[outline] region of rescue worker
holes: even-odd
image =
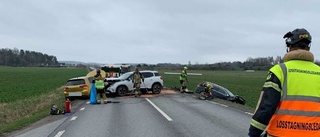
[[[188,82],[187,73],[187,69],[189,69],[185,66],[182,71],[180,77],[181,90],[180,91],[181,93],[185,93],[186,91],[186,82]]]
[[[213,85],[213,84],[209,82],[204,82],[199,86],[202,86],[206,88],[204,89],[205,91],[200,93],[200,97],[198,97],[202,100],[208,100],[213,99],[211,89],[212,91]]]
[[[142,74],[140,73],[138,68],[135,68],[135,70],[133,74],[132,83],[135,85],[133,85],[135,89],[134,88],[135,96],[135,97],[140,96],[141,96],[140,85],[141,85],[141,81],[144,82],[144,78]]]
[[[101,104],[101,96],[103,99],[104,104],[107,104],[107,99],[105,91],[104,92],[105,87],[105,83],[107,83],[107,81],[103,76],[102,78],[101,71],[102,70],[97,70],[96,72],[98,73],[95,75],[92,83],[94,83],[97,91],[97,103],[100,104]]]
[[[278,64],[274,66],[270,69],[260,95],[256,110],[251,120],[248,136],[251,137],[259,137],[266,128],[266,132],[265,136],[284,137],[316,137],[320,136],[320,71],[320,67],[314,63],[314,57],[310,51],[311,36],[307,30],[302,28],[298,28],[284,35],[287,48],[287,52],[284,56],[284,63]]]

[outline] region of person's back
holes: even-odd
[[[295,30],[286,34],[283,38],[286,38],[287,52],[284,57],[284,63],[278,64],[272,67],[269,71],[269,73],[265,82],[257,105],[256,111],[252,118],[249,131],[249,137],[259,137],[263,130],[267,130],[268,136],[291,137],[299,137],[303,136],[307,137],[320,136],[320,79],[320,67],[313,63],[314,59],[313,55],[310,51],[311,35],[304,29],[295,29]]]
[[[280,79],[283,84],[282,91],[283,91],[281,101],[279,105],[277,110],[271,119],[267,130],[269,134],[274,135],[290,135],[290,137],[297,136],[309,136],[310,134],[306,133],[307,130],[311,130],[315,129],[319,130],[317,134],[319,137],[320,133],[320,103],[320,67],[313,63],[313,58],[307,50],[300,50],[291,51],[286,58],[285,63],[278,65],[274,67],[270,70],[280,77],[283,76],[283,79]],[[280,128],[286,130],[277,130]]]

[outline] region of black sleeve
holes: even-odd
[[[281,84],[278,78],[271,72],[269,72],[268,77],[262,90],[263,91],[264,91],[262,98],[257,110],[253,116],[252,119],[264,125],[268,125],[271,118],[274,113],[275,113],[276,109],[277,108],[280,101],[281,95],[280,91],[276,90],[274,87],[270,86],[268,86],[269,84],[267,83],[272,83],[278,86],[279,88],[277,89],[281,89]],[[251,125],[250,124],[249,135],[252,137],[259,137],[263,131]]]

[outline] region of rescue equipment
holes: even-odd
[[[66,102],[65,103],[65,108],[66,108],[65,112],[67,113],[71,113],[71,101],[67,98]]]

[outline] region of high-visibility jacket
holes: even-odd
[[[100,90],[103,89],[104,89],[104,81],[102,80],[96,80],[95,83],[96,89]]]
[[[272,117],[267,128],[267,133],[273,136],[286,137],[311,137],[320,136],[320,67],[312,62],[300,60],[291,60],[271,68],[270,71],[276,75],[280,81],[282,86],[281,99],[277,109],[275,113]]]
[[[183,69],[180,76],[180,80],[186,80],[187,76],[187,72],[184,70]]]

